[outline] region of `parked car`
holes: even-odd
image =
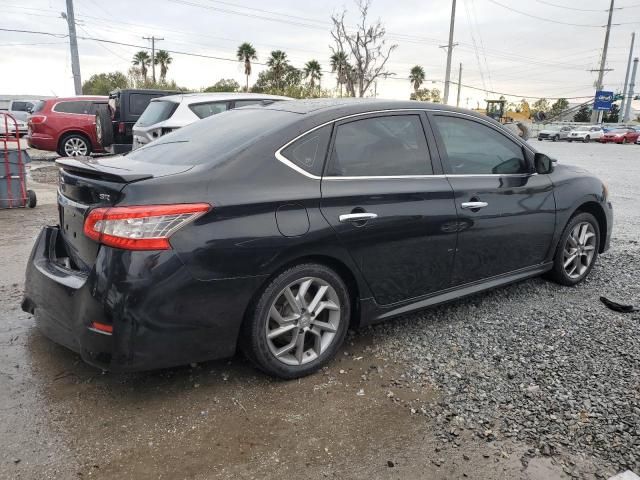
[[[604,134],[602,127],[598,126],[581,126],[571,130],[567,138],[568,142],[577,141],[581,141],[587,143],[592,140],[597,140],[601,138]]]
[[[153,98],[133,128],[133,149],[140,147],[166,134],[206,117],[239,107],[255,104],[266,100],[272,101],[292,100],[288,97],[262,94],[242,93],[190,93],[157,98]]]
[[[604,143],[616,143],[623,144],[630,143],[635,143],[640,135],[640,132],[632,128],[619,128],[608,131],[597,141]]]
[[[567,138],[572,129],[570,126],[549,126],[539,132],[538,137],[539,141],[545,140],[549,140],[556,141],[563,140]]]
[[[47,99],[39,102],[34,106],[34,110],[28,121],[28,142],[30,147],[43,150],[55,151],[61,156],[85,156],[95,152],[102,152],[102,146],[98,143],[95,133],[95,115],[99,108],[105,106],[107,102],[107,96],[78,96],[72,97]]]
[[[0,112],[4,111],[10,113],[15,118],[23,122],[26,122],[30,114],[38,101],[39,100],[31,100],[14,99],[10,100],[0,100]]]
[[[152,99],[178,93],[178,91],[142,89],[119,89],[110,93],[107,108],[100,109],[95,116],[95,136],[106,152],[118,154],[131,151],[133,142],[133,127],[145,110]]]
[[[33,313],[40,328],[51,339],[79,353],[85,361],[105,370],[140,370],[165,367],[231,356],[238,346],[264,371],[283,378],[301,377],[322,367],[338,352],[349,327],[367,325],[481,291],[544,274],[562,285],[577,285],[587,277],[599,254],[609,247],[613,218],[607,189],[601,181],[582,169],[558,164],[486,116],[440,104],[399,101],[324,99],[256,105],[221,113],[187,126],[123,157],[60,160],[59,226],[46,226],[37,239],[27,266],[23,310]]]
[[[4,115],[1,114],[4,113],[0,111],[0,137],[4,137],[7,136],[7,131],[10,137],[11,136],[15,137],[16,129],[20,138],[28,134],[28,128],[27,124],[23,121],[16,119],[12,119],[7,116],[6,120]]]

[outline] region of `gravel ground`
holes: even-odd
[[[46,340],[34,327],[32,317],[19,311],[24,265],[34,237],[42,225],[56,222],[55,172],[45,155],[33,164],[39,203],[35,210],[0,210],[0,269],[4,272],[0,280],[0,479],[65,478],[192,478],[332,478],[447,479],[455,478],[548,480],[572,478],[605,478],[629,468],[640,474],[640,315],[612,313],[597,300],[601,294],[623,302],[640,304],[640,211],[637,207],[637,181],[640,177],[640,146],[533,143],[562,162],[584,166],[609,183],[616,219],[612,249],[600,258],[588,281],[573,289],[536,279],[351,333],[343,352],[321,372],[298,381],[282,382],[264,377],[240,357],[228,361],[129,375],[104,375],[81,362],[78,356]]]
[[[431,384],[442,394],[437,402],[414,406],[414,410],[434,419],[443,438],[452,440],[465,429],[488,441],[507,438],[522,440],[532,445],[523,459],[537,455],[565,457],[565,472],[576,474],[586,473],[574,467],[573,455],[592,455],[602,462],[594,471],[602,475],[605,470],[640,470],[640,313],[622,314],[609,311],[598,301],[601,295],[640,306],[640,233],[637,210],[630,201],[637,196],[634,180],[640,178],[640,148],[634,146],[613,151],[606,145],[535,144],[550,154],[568,162],[578,155],[580,164],[608,179],[612,187],[616,221],[611,250],[601,257],[588,280],[575,288],[561,287],[540,278],[421,313],[371,329],[376,338],[377,352],[407,364],[406,376],[409,384]]]

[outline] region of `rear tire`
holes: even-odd
[[[562,285],[573,286],[582,282],[590,273],[597,259],[600,245],[600,231],[598,222],[592,214],[584,212],[573,216],[566,226],[560,238],[553,261],[554,265],[548,276],[553,281]]]
[[[351,302],[347,287],[338,274],[324,265],[309,263],[294,266],[283,272],[269,282],[249,311],[244,323],[240,340],[242,349],[247,357],[259,368],[268,374],[285,379],[298,378],[315,372],[333,358],[343,343],[350,322]]]
[[[553,142],[557,142],[559,140],[559,136],[557,135],[556,134],[553,138]]]
[[[114,141],[114,137],[113,126],[109,106],[99,106],[95,117],[96,133],[96,137],[98,142],[103,148],[111,146]]]
[[[64,157],[87,156],[91,154],[91,144],[88,138],[81,134],[72,133],[64,136],[60,141],[57,153],[61,156]]]
[[[29,208],[35,208],[37,204],[37,198],[36,193],[32,190],[27,190],[27,202],[26,206]]]

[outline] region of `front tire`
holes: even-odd
[[[559,136],[557,135],[555,135],[552,140],[553,142],[557,142],[559,140]]]
[[[600,231],[598,222],[592,214],[584,212],[572,217],[562,234],[555,253],[553,269],[549,273],[550,278],[561,285],[572,286],[579,284],[589,275],[597,259],[600,245]]]
[[[89,156],[91,152],[91,145],[88,139],[84,136],[80,134],[70,134],[63,137],[61,141],[57,152],[61,157]]]
[[[245,319],[241,340],[241,346],[246,355],[258,368],[271,375],[285,379],[292,379],[311,374],[326,364],[336,353],[342,344],[349,326],[351,310],[351,301],[346,285],[337,273],[324,265],[309,263],[291,267],[270,281]]]
[[[583,141],[583,143],[589,143],[590,141],[590,136],[587,135],[587,137],[586,135]]]

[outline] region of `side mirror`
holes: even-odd
[[[546,155],[541,153],[535,153],[534,158],[535,171],[540,174],[548,174],[553,172],[554,166],[555,161]]]

